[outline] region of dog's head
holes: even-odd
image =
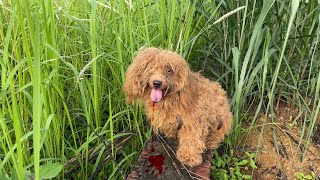
[[[145,48],[139,52],[127,70],[125,82],[124,86],[124,90],[126,97],[129,102],[133,102],[137,99],[142,98],[150,98],[150,100],[154,102],[158,102],[167,96],[180,91],[188,84],[189,78],[190,69],[188,65],[184,59],[177,53],[167,50],[161,50],[157,48]]]

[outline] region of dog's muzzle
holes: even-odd
[[[162,84],[162,81],[156,80],[154,80],[153,83],[153,85],[150,96],[153,103],[154,102],[159,102],[161,100],[162,96],[162,92],[161,88]]]

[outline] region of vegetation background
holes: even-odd
[[[43,178],[62,177],[69,169],[63,165],[72,158],[78,165],[78,169],[67,177],[79,179],[86,177],[121,179],[121,172],[126,175],[143,147],[145,139],[150,136],[150,127],[143,118],[140,105],[130,106],[125,103],[122,89],[126,68],[131,62],[137,50],[143,46],[153,46],[175,50],[185,57],[194,71],[200,71],[208,78],[220,82],[228,92],[234,116],[233,131],[220,150],[227,152],[237,145],[240,134],[254,126],[260,112],[273,115],[270,123],[274,122],[274,109],[277,101],[283,101],[289,106],[293,106],[303,113],[303,133],[299,140],[309,142],[315,129],[316,119],[320,106],[319,96],[320,84],[320,50],[319,46],[320,26],[320,2],[316,0],[237,0],[133,0],[68,0],[1,0],[0,5],[0,68],[1,77],[0,106],[0,178],[8,179]],[[246,6],[233,14],[224,15],[242,6]],[[244,128],[243,123],[249,123],[250,127]],[[250,110],[252,117],[248,119],[247,115]],[[227,168],[224,176],[230,176]],[[126,140],[120,147],[116,144]],[[91,153],[96,155],[93,159]]]

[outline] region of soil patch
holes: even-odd
[[[305,141],[308,127],[306,125],[304,133],[302,130],[303,124],[303,113],[299,114],[297,110],[284,107],[278,109],[275,115],[275,122],[272,123],[270,114],[268,118],[264,118],[265,116],[261,115],[258,121],[251,131],[244,135],[242,144],[250,150],[254,152],[258,149],[256,163],[258,167],[253,173],[253,179],[264,179],[268,180],[281,179],[296,179],[295,174],[300,172],[306,175],[310,175],[312,171],[315,175],[315,179],[320,179],[320,128],[319,124],[316,124],[313,137],[310,142],[313,142],[307,146],[307,151],[306,148],[307,142]],[[304,138],[301,140],[300,138],[303,132]],[[258,145],[260,135],[261,137],[260,145]]]

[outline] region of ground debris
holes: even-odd
[[[204,162],[200,165],[196,167],[192,168],[188,168],[179,162],[176,158],[175,153],[177,146],[177,141],[173,139],[167,139],[158,134],[153,136],[153,141],[147,141],[145,147],[141,153],[138,159],[132,169],[131,173],[128,175],[127,180],[134,180],[139,179],[143,180],[152,179],[168,179],[172,180],[189,179],[210,179],[210,171],[212,152],[210,151],[205,152],[203,155]],[[154,158],[157,157],[159,159],[150,161],[150,157]]]
[[[262,132],[262,126],[265,122],[265,128],[264,128],[258,152],[257,153],[256,163],[260,165],[257,169],[253,171],[253,179],[262,179],[266,180],[283,179],[296,179],[295,174],[298,173],[302,173],[305,175],[310,175],[313,171],[316,179],[320,179],[320,149],[320,128],[318,124],[316,124],[312,141],[313,143],[308,144],[303,137],[302,141],[300,138],[302,130],[301,124],[295,124],[293,127],[291,119],[298,120],[301,115],[296,112],[299,112],[291,108],[278,107],[278,111],[275,112],[274,124],[273,122],[272,124],[270,118],[264,119],[265,115],[261,114],[255,125],[244,137],[244,141],[243,145],[254,151],[257,147],[259,137]],[[279,153],[276,151],[278,147]]]

